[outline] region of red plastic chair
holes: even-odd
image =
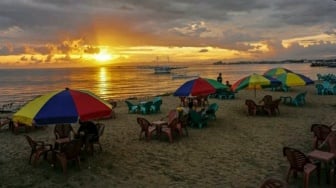
[[[137,117],[137,123],[140,125],[141,129],[139,137],[139,139],[141,139],[143,134],[144,134],[144,138],[148,140],[150,140],[153,132],[156,131],[156,127],[151,124],[148,120],[142,117]]]
[[[312,124],[311,127],[311,132],[315,133],[314,134],[313,143],[313,149],[317,149],[319,148],[321,143],[325,141],[330,132],[332,131],[330,126],[323,124]]]
[[[284,147],[283,150],[283,155],[286,156],[288,161],[289,161],[290,165],[287,176],[286,180],[287,184],[289,182],[289,178],[292,172],[294,175],[294,177],[297,177],[297,173],[302,173],[303,175],[303,182],[304,188],[307,188],[309,183],[310,174],[316,171],[317,171],[318,184],[319,182],[320,184],[320,163],[315,163],[306,156],[305,154],[298,150],[293,148],[288,147]]]
[[[260,187],[261,188],[288,188],[288,184],[285,182],[279,179],[275,178],[268,178],[264,180]]]

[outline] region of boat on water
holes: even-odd
[[[197,78],[201,75],[199,74],[189,74],[191,75],[186,74],[182,74],[174,73],[176,74],[172,74],[172,79],[182,79],[193,78]]]
[[[171,71],[173,68],[169,66],[155,66],[154,69],[154,73],[157,74],[167,74],[171,73]]]

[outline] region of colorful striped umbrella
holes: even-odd
[[[282,67],[275,67],[277,68],[272,68],[266,71],[263,75],[267,76],[274,77],[281,74],[285,73],[294,72],[290,70]]]
[[[174,96],[193,96],[208,95],[216,92],[216,88],[209,83],[206,79],[201,78],[197,78],[197,79],[190,80],[186,82],[182,85],[174,92]]]
[[[259,89],[260,89],[266,86],[276,85],[280,85],[282,83],[276,79],[266,76],[261,75],[254,73],[253,74],[246,76],[234,83],[231,88],[234,92],[244,89],[254,89],[255,93],[255,97],[256,95],[256,90]]]
[[[275,78],[280,81],[281,81],[283,85],[290,86],[303,86],[305,85],[314,84],[314,81],[312,80],[308,77],[301,74],[295,73],[282,73],[284,74],[277,75]]]
[[[79,119],[83,121],[91,120],[100,118],[109,117],[112,112],[112,108],[110,104],[89,91],[81,90],[72,90],[67,88],[64,90],[58,91],[45,94],[34,99],[26,104],[18,111],[13,115],[13,121],[22,123],[28,125],[36,124],[41,125],[64,123],[76,123]]]

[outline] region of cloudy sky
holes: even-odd
[[[0,0],[0,66],[67,66],[113,63],[125,63],[134,62],[138,63],[170,60],[177,62],[211,62],[219,60],[226,61],[242,61],[301,59],[335,58],[336,46],[336,1],[332,0],[252,0],[246,1],[236,0],[91,0]]]

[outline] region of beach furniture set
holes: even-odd
[[[93,125],[97,126],[98,131],[98,135],[90,135],[90,132],[86,135],[77,135],[77,134],[70,124],[56,124],[54,128],[55,141],[53,145],[39,140],[35,140],[26,134],[25,137],[31,148],[31,151],[29,159],[29,164],[33,164],[34,167],[40,158],[42,157],[50,163],[54,168],[58,160],[63,170],[63,174],[67,174],[67,165],[68,161],[75,161],[80,169],[80,159],[84,153],[92,155],[94,151],[94,145],[98,145],[101,152],[102,151],[102,147],[99,140],[102,135],[104,131],[105,125],[101,123],[96,123]],[[98,138],[92,141],[87,139],[94,136],[98,136]],[[51,159],[48,159],[48,155],[51,155]]]
[[[214,103],[198,112],[192,109],[186,109],[183,107],[179,107],[175,109],[170,110],[168,114],[164,117],[159,119],[152,122],[148,121],[145,117],[137,117],[137,122],[140,126],[140,130],[139,139],[143,139],[150,140],[155,133],[158,138],[160,138],[165,134],[168,138],[170,143],[172,143],[174,139],[175,135],[182,136],[188,136],[188,127],[193,127],[202,128],[207,125],[207,120],[216,120],[216,112],[219,108],[218,104]]]
[[[209,97],[208,95],[204,95],[202,96],[195,96],[179,97],[180,101],[180,106],[183,107],[189,107],[191,104],[193,108],[196,109],[200,107],[205,107],[209,105],[208,97]]]
[[[324,174],[326,179],[326,183],[333,187],[335,186],[336,182],[335,172],[336,168],[336,130],[333,129],[333,125],[320,124],[316,124],[312,124],[310,130],[313,134],[313,143],[312,148],[314,149],[306,154],[296,148],[288,147],[283,147],[283,154],[287,159],[289,163],[289,168],[287,173],[286,182],[289,183],[291,175],[293,175],[293,173],[296,178],[296,174],[299,173],[303,174],[303,188],[309,188],[310,176],[314,173],[317,177],[317,183],[320,184],[321,170],[326,170]]]
[[[336,83],[332,83],[328,81],[323,81],[322,83],[318,83],[315,85],[316,89],[317,96],[318,95],[336,95]]]
[[[283,104],[291,105],[296,106],[301,106],[305,104],[306,104],[306,100],[305,98],[307,94],[307,91],[305,91],[300,93],[295,96],[281,96],[280,98],[283,102]]]
[[[171,110],[167,117],[167,120],[162,119],[151,122],[150,122],[146,119],[143,117],[137,117],[137,122],[141,128],[139,138],[140,139],[145,138],[148,142],[152,137],[155,132],[158,139],[160,139],[165,134],[168,138],[170,143],[174,142],[173,141],[173,137],[176,132],[180,136],[184,135],[183,134],[182,128],[182,124],[179,118],[178,117],[178,113],[175,109],[175,112]]]
[[[280,114],[279,105],[281,101],[281,98],[273,100],[271,95],[265,95],[257,104],[254,100],[250,99],[245,100],[245,104],[247,107],[247,113],[249,116],[262,115],[275,116],[279,114]],[[263,104],[260,104],[261,103]]]
[[[128,100],[125,100],[126,105],[127,103],[128,108],[128,112],[131,113],[136,113],[145,115],[148,114],[157,113],[161,111],[160,106],[161,108],[162,102],[162,98],[160,97],[156,97],[152,100],[148,101],[141,101],[137,104],[135,104]]]

